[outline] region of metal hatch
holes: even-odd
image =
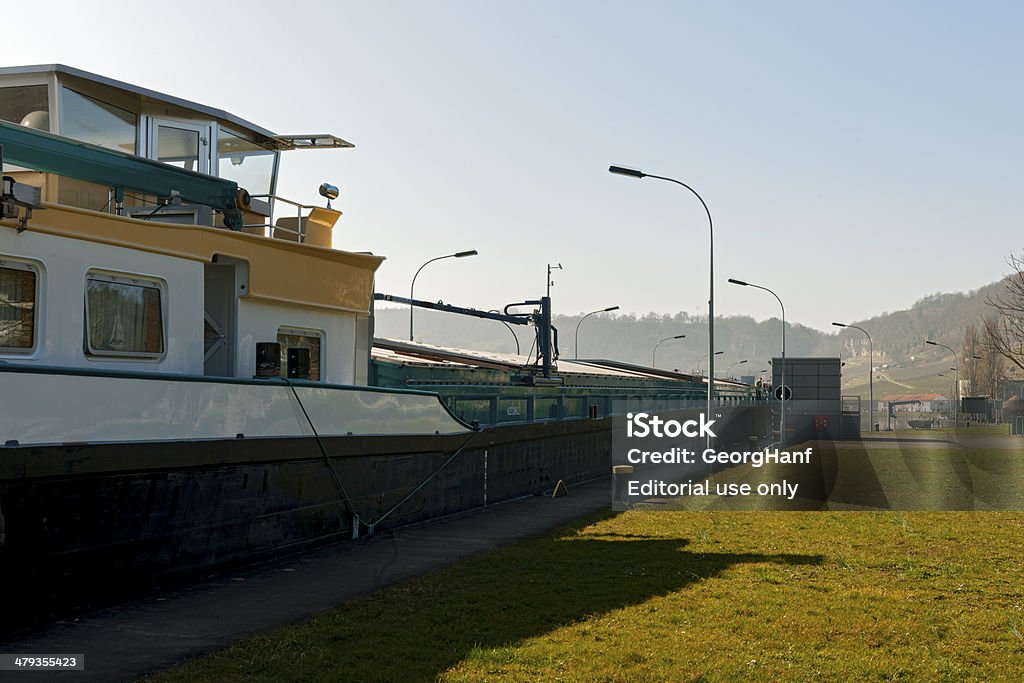
[[[355,145],[332,134],[301,134],[297,135],[275,135],[268,138],[278,151],[288,151],[298,149],[320,149],[353,148]]]

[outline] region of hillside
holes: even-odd
[[[980,324],[982,315],[992,315],[992,309],[985,304],[986,297],[1002,288],[1002,282],[996,282],[968,293],[936,294],[925,297],[906,310],[883,313],[870,319],[861,321],[846,321],[864,328],[871,333],[876,353],[876,364],[880,357],[883,362],[905,362],[924,353],[936,350],[921,348],[927,338],[957,349],[962,345],[965,327],[971,323]],[[843,345],[852,355],[867,355],[868,343],[863,334],[855,330],[843,330],[840,335]]]
[[[875,366],[881,368],[875,376],[875,394],[920,392],[950,393],[950,381],[937,375],[954,365],[949,352],[924,343],[927,338],[960,350],[966,326],[991,313],[984,299],[1002,285],[998,282],[967,293],[939,293],[922,298],[909,309],[883,313],[865,321],[844,321],[864,328],[873,336]],[[665,341],[657,349],[657,366],[687,372],[707,368],[707,316],[649,314],[641,316],[610,314],[591,315],[579,328],[579,350],[574,335],[582,315],[555,315],[554,324],[559,329],[559,347],[562,357],[607,358],[650,365],[655,344],[664,338],[684,334],[686,339]],[[768,361],[781,351],[780,319],[757,321],[747,315],[716,318],[716,347],[724,353],[716,358],[716,371],[730,371],[732,376],[755,375],[770,368]],[[786,329],[787,356],[840,356],[844,361],[844,392],[866,396],[869,346],[864,333],[850,329],[827,333],[789,322]],[[417,340],[444,345],[515,353],[513,334],[503,323],[417,309],[415,327]],[[378,308],[376,312],[376,336],[402,339],[408,336],[409,308]],[[523,356],[532,349],[533,328],[519,327],[515,330]]]

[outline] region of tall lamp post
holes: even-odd
[[[783,303],[776,293],[770,289],[766,287],[730,278],[728,282],[736,285],[753,287],[770,293],[776,298],[780,305],[782,312],[782,349],[780,375],[781,379],[779,391],[781,405],[780,410],[780,445],[784,445],[785,441],[785,419],[786,397],[785,393],[786,385],[785,370],[786,338],[785,311]]]
[[[707,393],[707,404],[706,415],[707,419],[713,419],[714,365],[714,261],[713,234],[713,222],[709,209],[701,196],[690,186],[678,180],[666,177],[649,174],[636,170],[613,165],[608,168],[610,173],[641,179],[647,177],[674,183],[683,187],[693,194],[700,202],[706,212],[709,223],[709,299],[708,304],[709,316],[708,320],[709,354],[709,373]],[[706,441],[710,447],[711,440],[710,435]]]
[[[437,257],[429,260],[419,267],[412,279],[410,290],[410,299],[414,299],[414,289],[416,280],[420,272],[429,264],[436,261],[449,258],[462,258],[478,255],[478,250],[469,250]],[[414,340],[413,334],[414,314],[414,305],[410,302],[409,321],[410,330],[409,335],[410,342]]]
[[[955,389],[954,388],[953,383],[953,378],[949,377],[943,373],[938,373],[937,372],[938,376],[951,380],[951,390]],[[951,396],[956,392],[952,391],[951,391]]]
[[[843,323],[833,322],[832,325],[842,328],[848,327],[863,332],[867,337],[869,341],[869,399],[870,403],[869,432],[874,432],[874,420],[873,416],[874,412],[873,389],[873,343],[871,338],[867,331],[860,327]]]
[[[699,373],[701,370],[701,365],[705,359],[709,358],[709,354],[705,354],[698,360],[697,369]],[[724,354],[724,351],[718,351],[713,354],[715,356]],[[711,367],[713,367],[713,363],[712,365]]]
[[[951,352],[954,356],[956,367],[952,368],[955,372],[954,403],[954,429],[958,428],[959,388],[959,360],[955,351],[950,347],[940,343],[935,342],[931,340],[926,340],[926,344],[942,347]]]
[[[656,353],[657,349],[663,342],[675,339],[683,339],[687,335],[678,335],[663,339],[656,343],[652,352],[652,368],[656,368],[655,358],[656,360]]]
[[[620,309],[618,305],[590,312],[583,316],[577,324],[575,331],[575,355],[577,359],[580,358],[578,347],[578,334],[581,323],[588,317],[597,313],[610,312]]]
[[[748,359],[743,359],[745,360],[738,361],[731,364],[728,369],[727,373],[730,379],[732,376],[732,370],[736,365],[748,363]]]

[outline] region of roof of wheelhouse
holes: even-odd
[[[61,74],[88,81],[134,94],[147,99],[168,104],[200,113],[214,119],[219,119],[272,139],[278,135],[267,129],[225,111],[145,88],[61,64],[46,64],[8,67],[0,67],[0,77],[8,75]]]
[[[170,105],[178,109],[191,112],[241,128],[255,134],[277,150],[284,151],[302,148],[354,147],[352,143],[334,135],[323,133],[314,134],[286,135],[279,134],[223,110],[171,95],[71,67],[52,63],[52,65],[34,65],[19,67],[0,67],[0,82],[6,76],[44,76],[50,74],[69,77],[111,88],[139,97],[143,101],[157,102]]]

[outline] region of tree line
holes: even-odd
[[[965,329],[962,348],[964,370],[962,376],[971,395],[996,395],[999,382],[1009,377],[1007,363],[1016,371],[1024,371],[1024,256],[1011,253],[1007,260],[1011,271],[986,298],[988,309],[980,321],[980,327],[974,323],[968,324]]]

